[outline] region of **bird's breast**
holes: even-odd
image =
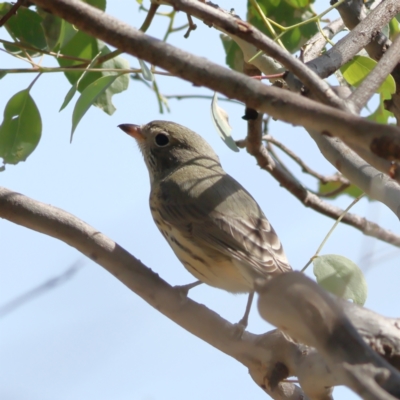
[[[247,293],[253,291],[253,283],[249,277],[244,276],[232,258],[201,244],[190,232],[190,230],[184,232],[180,229],[163,220],[161,216],[155,207],[151,205],[151,210],[153,218],[158,228],[163,235],[178,258],[187,270],[199,280],[211,286],[225,290],[232,293]]]

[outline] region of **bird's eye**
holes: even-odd
[[[169,144],[169,137],[165,134],[164,133],[160,133],[155,136],[155,142],[159,147],[163,147]]]

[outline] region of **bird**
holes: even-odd
[[[151,188],[149,201],[151,214],[156,225],[182,264],[199,281],[187,286],[188,290],[201,282],[232,293],[249,293],[248,300],[244,317],[238,323],[244,330],[247,326],[250,309],[254,294],[254,281],[259,278],[265,279],[292,270],[277,235],[258,204],[246,189],[224,170],[217,155],[209,144],[198,134],[188,128],[173,122],[157,120],[143,125],[123,124],[117,126],[137,141],[149,173]]]

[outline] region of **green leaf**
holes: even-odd
[[[82,93],[77,102],[74,109],[72,117],[72,121],[71,140],[72,141],[73,134],[79,122],[82,118],[89,108],[94,102],[115,80],[119,76],[115,75],[110,75],[102,77],[88,86]]]
[[[0,130],[0,157],[2,157],[5,163],[12,164],[16,164],[21,161],[25,161],[36,147],[41,137],[42,125],[39,111],[34,101],[30,95],[28,89],[16,93],[8,102],[4,111],[4,118]]]
[[[84,1],[92,6],[97,8],[103,11],[105,11],[106,7],[106,0],[82,0]]]
[[[59,112],[63,110],[69,103],[74,96],[77,91],[78,86],[80,81],[85,75],[85,74],[89,72],[87,70],[91,68],[96,62],[101,53],[98,54],[98,55],[94,57],[94,58],[88,66],[86,71],[84,71],[80,78],[73,84],[69,90],[59,111]]]
[[[326,194],[334,191],[340,188],[342,185],[341,183],[336,181],[331,181],[333,182],[323,183],[319,183],[318,193],[322,194]],[[345,194],[349,195],[354,198],[356,198],[361,195],[363,191],[355,185],[352,184],[342,191],[341,192],[329,197],[329,198],[333,199],[336,198],[341,195]]]
[[[281,0],[270,0],[271,5],[274,7],[276,7],[280,4]]]
[[[357,304],[362,305],[365,303],[367,296],[367,284],[360,268],[355,263],[343,256],[330,254],[331,255],[318,256],[313,261],[314,268],[313,270],[318,283],[326,290],[344,299],[351,299]]]
[[[102,77],[112,75],[119,75],[118,77],[109,88],[97,98],[94,104],[110,115],[116,110],[112,102],[112,96],[127,89],[129,84],[129,77],[125,74],[122,75],[117,72],[95,72],[91,71],[83,76],[83,72],[66,72],[65,74],[72,85],[75,84],[82,75],[82,79],[78,82],[78,92],[83,92],[85,88]],[[91,60],[100,52],[102,56],[110,53],[109,48],[102,42],[79,31],[73,38],[69,40],[68,44],[61,49],[61,53]],[[97,66],[101,68],[114,69],[130,69],[129,62],[120,56],[118,56]],[[78,65],[82,63],[78,61],[58,58],[59,65],[64,67]]]
[[[288,32],[288,33],[286,36],[286,40],[290,43],[290,47],[296,48],[300,46],[299,45],[301,41],[302,35],[301,31],[299,27],[297,27]]]
[[[144,79],[148,81],[154,81],[154,77],[152,73],[143,60],[139,59],[138,59],[140,66],[142,70],[142,74]]]
[[[6,23],[5,26],[10,35],[13,39],[37,48],[40,49],[47,49],[47,44],[43,28],[41,24],[42,22],[42,17],[37,13],[25,7],[21,7],[16,14],[11,17]],[[15,53],[21,53],[21,49],[14,46],[4,45],[6,49]],[[31,51],[26,51],[33,57],[41,56],[41,52]],[[1,15],[5,15],[2,13],[7,10],[7,3],[3,3],[3,6],[0,10]]]
[[[66,46],[72,38],[76,35],[78,31],[73,25],[69,23],[64,20],[62,20],[61,30],[59,43],[58,50]]]
[[[120,74],[116,72],[102,72],[101,74],[104,76],[118,76],[113,82],[106,90],[106,91],[99,96],[94,103],[95,106],[98,107],[108,114],[112,115],[116,109],[112,102],[112,96],[128,89],[129,83],[129,78],[128,74]],[[105,62],[101,66],[102,68],[113,69],[130,69],[130,65],[128,61],[119,56]],[[111,51],[102,43],[104,47],[101,49],[103,54],[107,54]]]
[[[60,52],[65,55],[71,56],[87,60],[92,60],[100,51],[97,40],[94,38],[78,30],[74,35],[67,43],[65,46],[61,47]],[[77,90],[81,91],[103,75],[99,72],[87,74],[81,81]],[[67,71],[65,74],[70,83],[73,84],[78,81],[78,80],[83,73],[83,71]],[[56,58],[61,67],[69,67],[82,64],[82,62],[63,58]]]
[[[352,60],[341,67],[340,70],[342,73],[345,80],[351,85],[357,87],[368,75],[374,68],[377,64],[377,62],[368,57],[360,56],[355,56]],[[388,76],[376,92],[383,94],[387,98],[396,91],[396,85],[394,79],[392,75],[388,75]]]
[[[231,135],[231,131],[232,129],[229,124],[228,120],[228,116],[225,110],[218,106],[217,99],[217,93],[215,93],[212,100],[211,109],[212,119],[218,133],[221,138],[228,147],[233,151],[238,152],[239,150],[236,144]]]
[[[63,20],[57,16],[51,14],[39,7],[37,7],[37,13],[41,16],[42,20],[41,24],[43,29],[48,49],[53,50],[61,45],[61,38],[63,27]]]
[[[390,33],[390,39],[393,40],[396,36],[396,35],[400,33],[400,28],[399,23],[396,18],[394,18],[390,21],[389,25]]]
[[[226,55],[226,63],[230,68],[239,72],[243,72],[243,63],[244,61],[243,57],[243,53],[237,43],[232,40],[229,36],[222,34],[220,36]]]
[[[257,0],[260,7],[268,18],[283,26],[288,27],[307,20],[314,16],[310,11],[309,4],[313,3],[313,0],[289,0],[285,1],[269,0]],[[292,53],[296,52],[302,45],[318,31],[317,25],[314,21],[300,27],[294,28],[295,33],[290,30],[281,37],[281,39],[286,48]],[[271,38],[273,38],[271,34],[258,14],[249,1],[247,3],[248,12],[247,17],[248,22],[255,26],[265,34]],[[277,29],[277,33],[281,32]]]
[[[299,9],[307,7],[309,4],[309,0],[285,0],[288,4],[297,9]]]
[[[376,110],[372,114],[367,117],[368,120],[383,124],[387,124],[390,117],[393,117],[393,113],[390,112],[386,110],[384,106],[384,102],[385,100],[383,95],[380,95],[380,101],[378,106]]]

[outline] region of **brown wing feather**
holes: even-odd
[[[256,275],[262,276],[290,271],[291,268],[282,248],[280,241],[272,227],[265,217],[256,218],[252,217],[244,218],[235,218],[216,212],[206,214],[193,204],[179,206],[169,203],[164,203],[159,209],[162,218],[179,230],[187,237],[200,247],[213,249],[232,257],[252,267]]]
[[[222,170],[216,175],[206,168],[201,169],[197,166],[185,172],[185,178],[192,176],[197,177],[182,182],[182,178],[178,179],[179,170],[160,183],[156,190],[151,195],[151,202],[158,211],[163,219],[200,247],[215,250],[235,259],[251,268],[255,276],[260,276],[285,272],[291,270],[278,237],[254,199],[240,184]]]
[[[267,275],[287,272],[291,270],[289,263],[285,255],[279,239],[266,218],[239,218],[232,218],[220,215],[202,224],[196,224],[193,228],[193,234],[194,240],[198,240],[211,247],[218,250],[227,255],[230,255],[236,259],[250,266],[254,269],[255,275]]]

